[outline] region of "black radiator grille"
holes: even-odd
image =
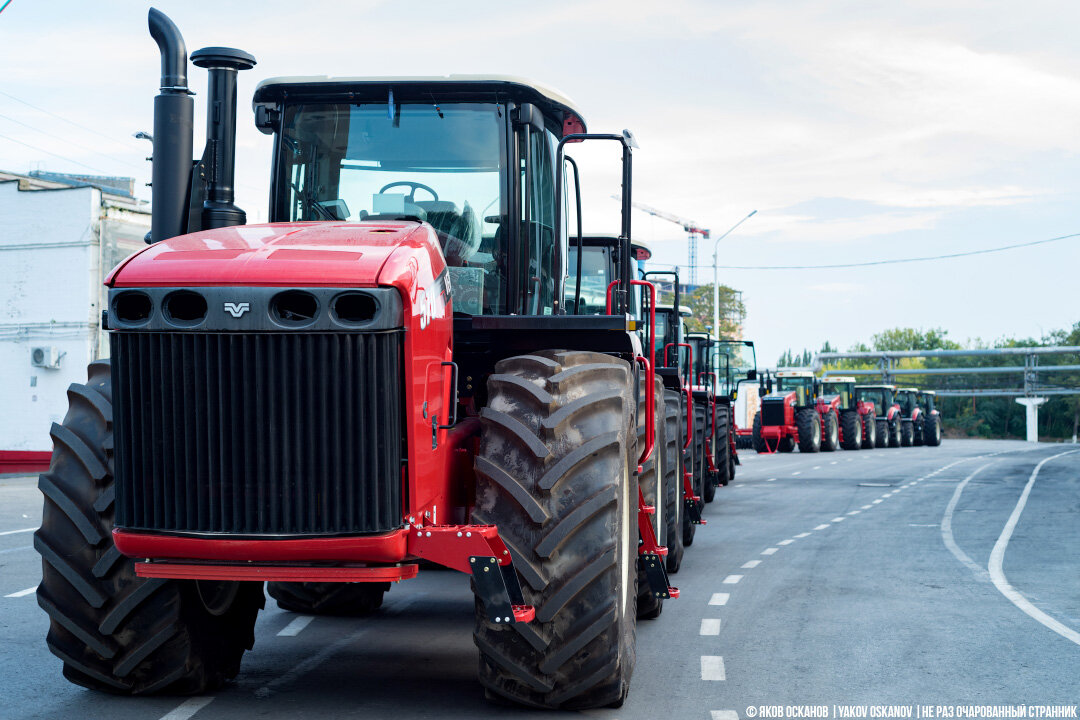
[[[307,535],[386,532],[401,525],[403,434],[402,330],[364,333],[278,333],[112,332],[112,349],[117,527],[158,531],[247,535]]]
[[[775,399],[766,399],[762,401],[762,424],[765,426],[775,426],[784,425],[785,419],[785,401],[781,398]]]

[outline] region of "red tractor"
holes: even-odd
[[[821,449],[822,427],[816,401],[817,380],[813,372],[805,370],[790,370],[776,372],[775,389],[762,394],[760,410],[754,420],[753,439],[754,448],[758,453],[792,452],[798,444],[800,452],[817,452]]]
[[[876,441],[876,429],[875,410],[872,403],[856,400],[855,377],[829,376],[821,380],[821,396],[819,400],[819,408],[826,408],[838,416],[839,442],[841,447],[846,450],[857,450],[863,447],[873,448]]]
[[[935,407],[936,392],[931,390],[922,390],[917,393],[917,403],[924,418],[921,436],[921,440],[925,445],[935,447],[940,445],[942,441],[942,425],[940,412]]]
[[[121,694],[206,692],[237,675],[264,600],[263,582],[282,607],[313,612],[334,608],[366,613],[378,607],[389,584],[415,577],[423,560],[468,573],[476,596],[474,638],[479,651],[479,680],[491,697],[540,708],[591,708],[622,704],[635,662],[635,620],[678,592],[667,583],[654,506],[645,502],[672,461],[652,347],[640,342],[630,289],[654,287],[632,277],[630,248],[631,134],[588,134],[580,111],[558,92],[508,77],[375,78],[315,77],[265,80],[254,93],[255,123],[274,140],[269,224],[249,225],[233,201],[237,73],[256,64],[246,52],[217,46],[192,53],[193,63],[209,70],[206,150],[192,163],[192,105],[184,40],[170,19],[152,9],[148,23],[161,52],[161,92],[155,100],[151,245],[120,264],[107,278],[110,359],[90,365],[88,382],[70,387],[68,415],[51,429],[55,449],[50,469],[40,479],[45,514],[34,541],[44,563],[37,601],[51,618],[47,642],[74,684]],[[623,199],[618,268],[603,315],[568,314],[567,235],[564,204],[579,182],[566,174],[567,145],[583,141],[615,143],[621,151]]]
[[[901,409],[895,398],[896,386],[888,384],[861,384],[855,386],[856,397],[859,402],[870,404],[874,407],[876,427],[876,436],[874,446],[879,448],[886,447],[896,448],[901,446]]]

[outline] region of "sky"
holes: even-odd
[[[559,2],[239,1],[224,3],[162,0],[154,5],[174,19],[192,50],[211,45],[237,46],[255,55],[259,65],[239,77],[237,201],[253,222],[266,220],[271,140],[254,129],[249,101],[258,80],[279,75],[385,75],[485,73],[521,75],[560,89],[578,103],[592,132],[632,130],[641,146],[634,158],[634,200],[709,227],[715,238],[755,209],[758,213],[717,245],[718,279],[742,291],[748,314],[744,334],[757,343],[759,364],[770,367],[785,349],[819,348],[826,341],[844,349],[890,327],[941,327],[956,341],[1035,336],[1080,322],[1075,290],[1080,258],[1080,238],[966,258],[843,269],[739,270],[729,266],[824,265],[951,254],[1080,233],[1080,48],[1075,40],[1080,4],[1068,2],[814,0],[810,2],[640,0]],[[138,130],[150,131],[160,69],[143,2],[12,1],[0,16],[0,169],[133,175],[149,200],[149,143],[131,137]],[[619,157],[613,148],[579,146],[586,233],[618,230]],[[687,240],[680,226],[634,211],[634,238],[651,244],[656,264],[687,264]],[[189,69],[196,96],[196,149],[203,145],[205,70]],[[713,241],[699,244],[699,282],[712,280]]]

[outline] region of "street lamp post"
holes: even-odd
[[[720,336],[719,329],[719,300],[718,277],[718,264],[717,255],[719,242],[726,237],[744,222],[756,214],[757,210],[755,209],[715,240],[714,244],[713,259],[714,280],[713,305],[713,334],[718,340]]]

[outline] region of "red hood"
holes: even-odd
[[[153,245],[127,259],[106,277],[106,284],[116,287],[246,285],[253,286],[347,286],[393,284],[394,277],[380,282],[380,273],[391,254],[402,246],[425,250],[439,258],[431,264],[439,270],[443,263],[434,232],[416,232],[423,226],[412,222],[346,223],[310,222],[248,225],[210,230],[177,237]]]

